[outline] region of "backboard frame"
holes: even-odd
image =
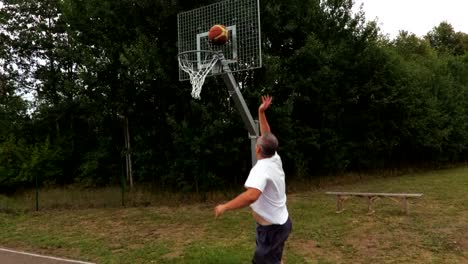
[[[178,31],[178,53],[193,50],[211,50],[223,53],[229,66],[229,71],[233,73],[247,70],[251,70],[262,67],[261,44],[260,9],[260,4],[259,0],[225,0],[188,11],[182,12],[177,15]],[[228,28],[230,39],[225,45],[215,46],[209,43],[207,38],[209,29],[216,24],[222,24]],[[217,65],[209,72],[208,76],[212,76],[222,74],[224,70],[223,67]],[[190,79],[189,75],[179,68],[179,80],[184,81]],[[201,61],[195,65],[200,70],[206,66]]]

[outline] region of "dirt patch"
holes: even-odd
[[[335,263],[342,263],[342,254],[338,252],[334,252],[331,250],[322,248],[320,244],[314,240],[297,239],[288,240],[287,245],[293,250],[291,251],[297,252],[305,258],[306,260],[315,261],[318,259],[324,259],[328,261],[332,261]]]
[[[456,239],[454,243],[457,245],[460,250],[460,252],[468,252],[468,231],[465,230],[464,233],[460,234],[460,237]]]
[[[367,255],[372,256],[376,255],[380,252],[390,248],[391,246],[391,239],[387,238],[382,238],[379,234],[379,236],[368,234],[367,235],[363,234],[363,235],[356,236],[351,238],[348,238],[345,243],[346,244],[351,246],[357,251],[358,255]]]
[[[468,259],[468,254],[465,252],[468,252],[468,229],[466,226],[466,219],[468,219],[468,211],[465,211],[461,213],[461,217],[455,218],[458,220],[452,219],[451,220],[454,226],[454,230],[450,230],[451,233],[453,237],[453,241],[452,241],[455,248],[460,252],[464,252],[465,255]]]
[[[357,259],[363,263],[368,263],[382,261],[393,261],[403,263],[409,262],[416,263],[427,263],[431,258],[431,253],[422,248],[422,239],[419,234],[415,233],[406,222],[404,218],[390,216],[386,218],[378,218],[374,216],[366,219],[363,218],[354,225],[352,231],[344,238],[344,245],[352,249],[352,254]]]
[[[295,241],[291,243],[291,246],[295,248],[300,252],[302,252],[306,255],[312,256],[323,255],[323,251],[322,249],[318,247],[318,243],[316,241],[312,240],[306,240],[300,239],[302,240],[295,240]]]
[[[155,230],[155,234],[156,234],[162,238],[167,239],[173,241],[177,244],[187,244],[195,240],[197,240],[203,237],[205,232],[202,228],[186,225],[182,225],[170,225],[160,226]]]
[[[182,256],[184,251],[185,247],[194,241],[202,238],[205,234],[205,230],[197,226],[197,227],[185,225],[166,225],[166,226],[158,228],[155,233],[157,235],[163,239],[167,239],[173,243],[170,247],[171,251],[162,257],[168,259],[176,258]]]

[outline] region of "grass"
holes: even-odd
[[[216,221],[213,216],[213,207],[218,202],[233,196],[210,195],[207,202],[202,203],[191,197],[166,194],[149,194],[141,190],[126,197],[126,207],[122,207],[119,188],[98,191],[78,192],[74,189],[60,190],[42,190],[41,195],[41,211],[34,212],[33,194],[26,194],[13,198],[0,197],[0,246],[58,256],[103,263],[250,263],[254,245],[254,225],[248,209],[229,212]],[[365,177],[348,177],[316,185],[290,189],[288,204],[293,224],[293,232],[287,243],[284,257],[287,263],[468,263],[468,167],[458,168],[388,177],[369,175]],[[334,197],[325,195],[325,191],[335,190],[385,192],[422,192],[425,196],[410,201],[410,215],[403,214],[399,206],[392,201],[383,199],[375,202],[376,214],[368,215],[366,201],[355,198],[347,200],[344,213],[336,214]],[[356,178],[354,183],[345,179]]]

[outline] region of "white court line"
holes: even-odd
[[[0,251],[3,251],[12,253],[19,254],[36,257],[43,258],[60,261],[72,263],[83,264],[94,264],[96,263],[80,261],[67,259],[55,257],[47,256],[36,254],[19,251],[12,250],[3,248],[0,248]]]

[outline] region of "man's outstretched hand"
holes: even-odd
[[[218,205],[214,208],[215,218],[217,218],[221,216],[226,210],[225,205],[223,204],[219,204],[221,205]]]
[[[259,111],[262,112],[263,112],[268,109],[269,105],[270,106],[272,102],[272,97],[268,95],[267,96],[263,96],[261,97],[262,101],[262,103],[259,107]]]

